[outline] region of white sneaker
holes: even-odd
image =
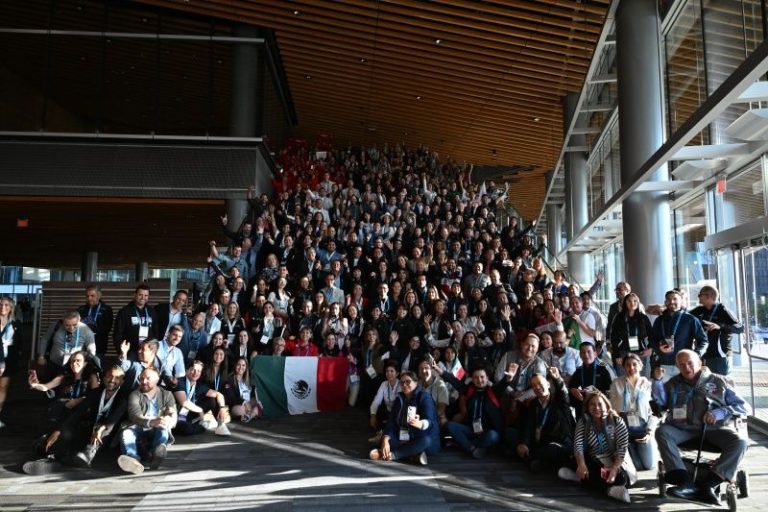
[[[579,482],[582,480],[578,476],[576,472],[572,469],[565,467],[561,467],[558,472],[558,478],[568,481]]]
[[[134,458],[127,455],[120,455],[117,460],[118,465],[124,472],[133,474],[137,475],[142,474],[144,470],[144,466],[141,462]]]
[[[216,430],[218,426],[218,422],[214,420],[202,420],[201,424],[205,430],[210,431],[214,431]]]
[[[428,462],[427,456],[425,452],[421,452],[421,453],[418,457],[418,463],[423,466],[425,466],[429,463]]]
[[[215,435],[226,436],[231,436],[231,433],[229,429],[225,423],[221,423],[215,430],[214,433]]]
[[[631,503],[630,496],[628,490],[625,486],[620,486],[616,485],[608,488],[607,491],[607,495],[619,501],[626,503]]]

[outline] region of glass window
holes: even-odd
[[[693,298],[697,296],[698,289],[705,285],[716,285],[717,273],[716,274],[717,264],[715,256],[704,248],[704,241],[707,234],[706,223],[706,210],[705,195],[702,194],[674,210],[675,242],[675,260],[678,286],[686,290],[689,297]]]
[[[666,61],[666,87],[668,106],[668,114],[669,134],[674,133],[707,98],[701,11],[699,0],[689,0],[681,10],[665,37],[664,46]],[[707,144],[706,140],[696,140],[695,144]]]
[[[764,159],[763,157],[742,171],[728,176],[726,185],[727,189],[724,194],[716,194],[714,198],[717,230],[720,231],[734,227],[765,215],[766,210],[765,202]]]

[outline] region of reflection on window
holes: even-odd
[[[764,159],[760,159],[739,174],[729,176],[727,180],[727,189],[724,194],[715,196],[715,202],[717,213],[717,229],[720,231],[740,225],[765,215],[764,172]]]

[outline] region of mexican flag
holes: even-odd
[[[346,405],[346,394],[349,362],[346,358],[336,357],[286,357],[256,356],[251,363],[251,381],[256,387],[259,398],[263,404],[265,417],[274,417],[289,414],[298,414],[343,409]]]

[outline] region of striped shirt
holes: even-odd
[[[619,417],[608,417],[603,420],[603,429],[597,429],[594,423],[586,413],[578,422],[575,431],[574,449],[575,453],[586,453],[590,456],[608,466],[612,464],[616,455],[623,460],[627,450],[629,437],[625,422]]]

